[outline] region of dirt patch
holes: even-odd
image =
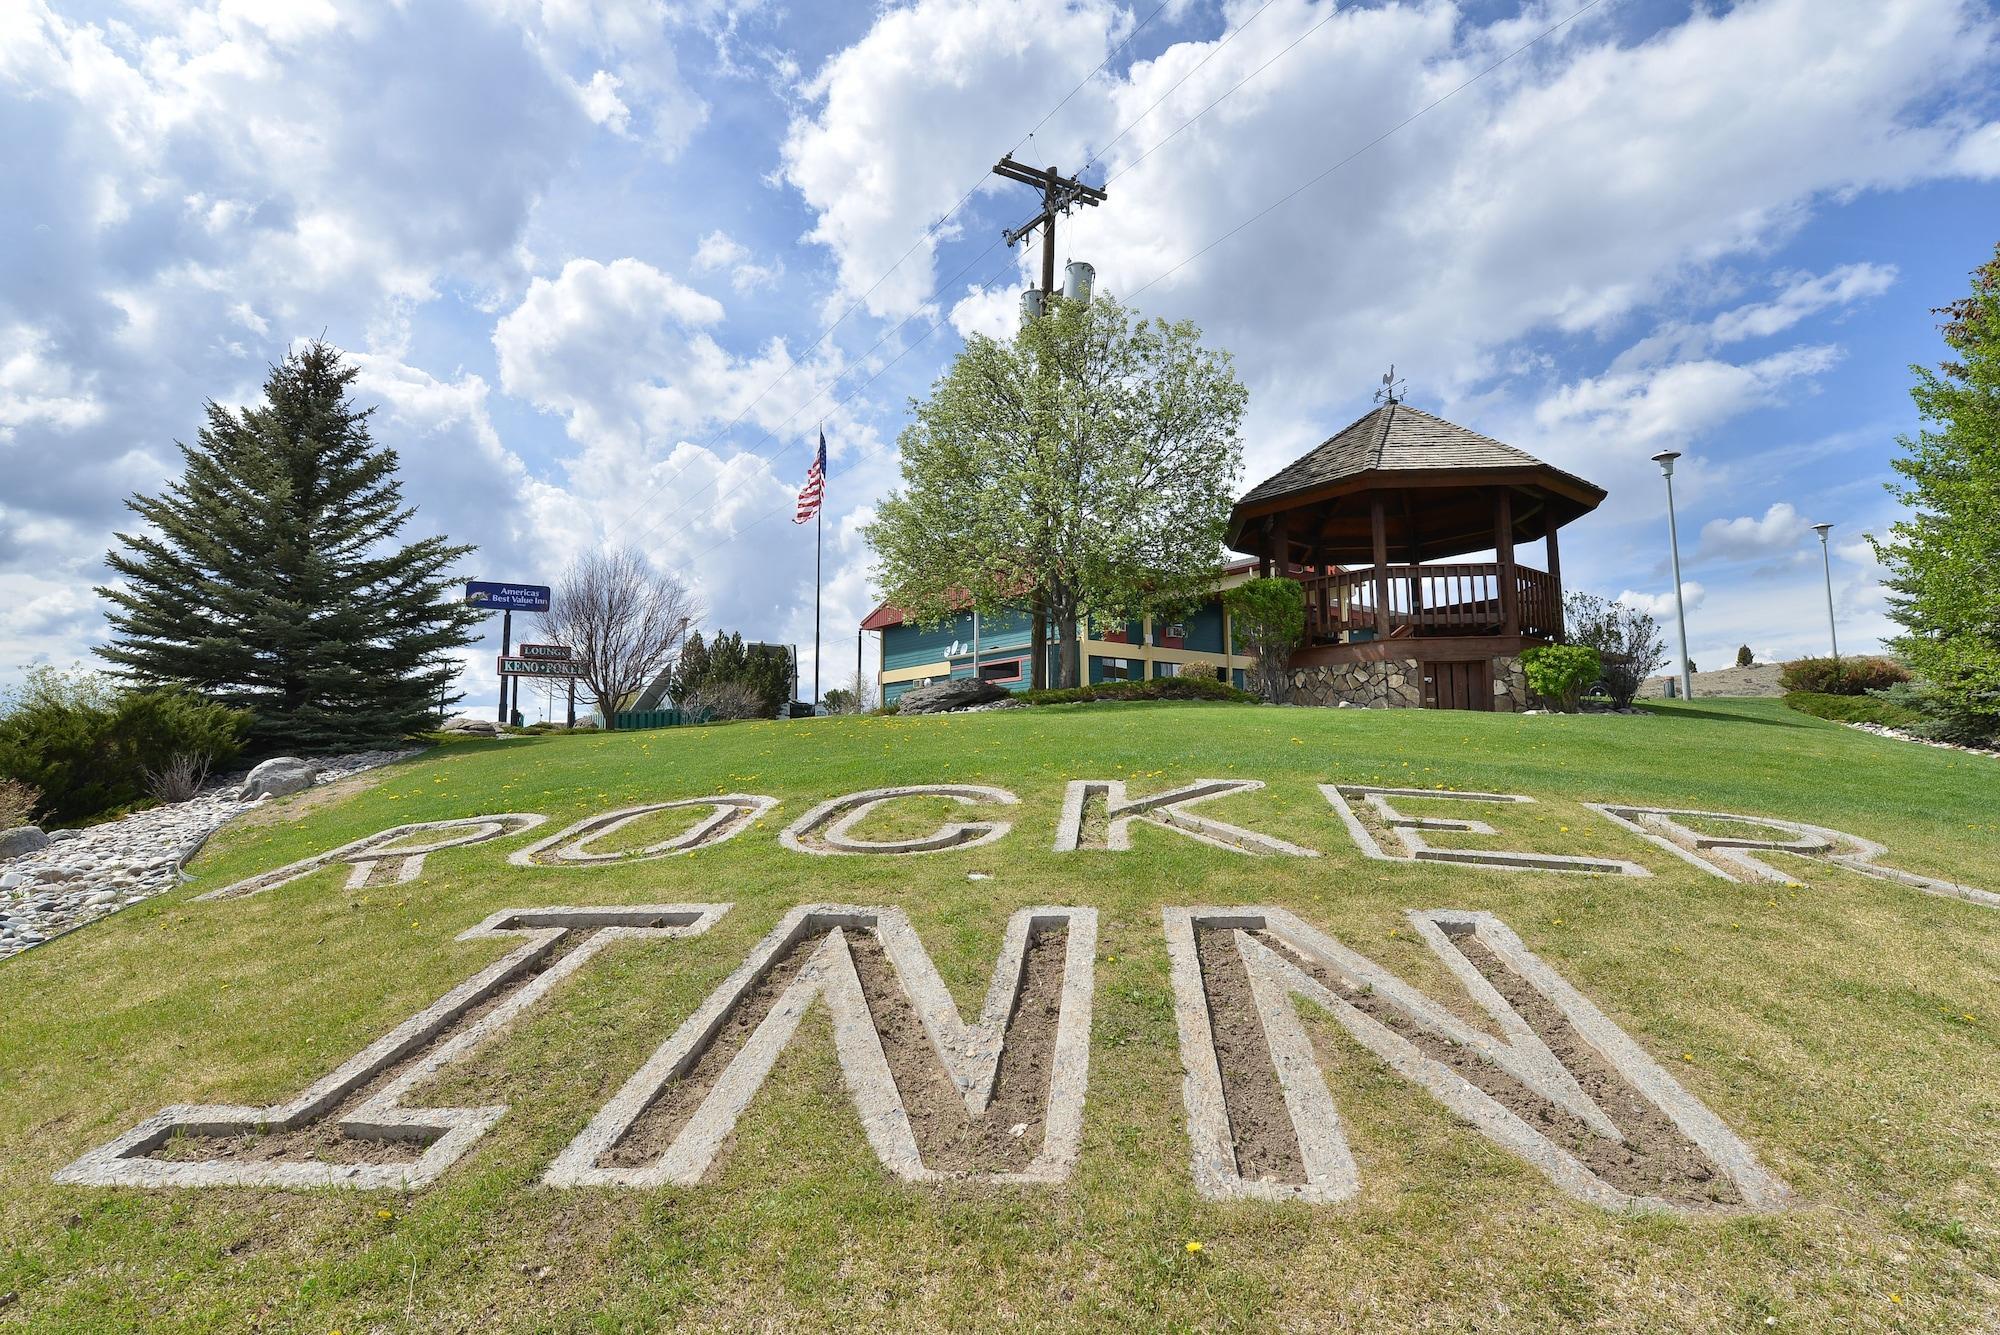
[[[345,801],[379,784],[390,776],[395,767],[390,765],[372,769],[280,799],[262,803],[230,821],[228,829],[237,830],[287,825]]]
[[[394,1164],[414,1162],[438,1134],[389,1139],[348,1136],[337,1124],[453,1037],[476,1024],[577,947],[592,932],[574,929],[566,931],[524,970],[401,1059],[386,1066],[309,1123],[289,1131],[249,1129],[241,1133],[221,1136],[177,1133],[146,1157],[175,1162],[320,1162],[346,1164]],[[428,1081],[408,1092],[412,1101]]]
[[[1306,1181],[1304,1161],[1276,1072],[1269,1045],[1234,938],[1236,929],[1198,928],[1196,945],[1238,1175],[1243,1179],[1298,1184]]]
[[[729,1064],[804,967],[825,935],[824,931],[804,935],[765,972],[764,976],[743,993],[691,1068],[680,1077],[667,1081],[622,1137],[596,1160],[596,1167],[627,1168],[648,1165],[663,1156]]]
[[[1660,1111],[1627,1082],[1576,1032],[1559,1010],[1469,933],[1450,935],[1454,946],[1487,978],[1620,1131],[1624,1141],[1612,1141],[1594,1132],[1582,1120],[1536,1093],[1475,1050],[1429,1032],[1375,992],[1348,984],[1276,937],[1260,931],[1257,937],[1354,1007],[1416,1046],[1423,1054],[1454,1071],[1622,1192],[1690,1205],[1740,1204],[1743,1199],[1732,1181]]]
[[[873,934],[849,933],[849,942],[861,983],[922,1159],[933,1170],[950,1173],[990,1173],[1023,1171],[1043,1145],[1067,948],[1067,933],[1036,929],[1028,937],[1021,981],[1007,1025],[992,1099],[984,1115],[969,1117],[963,1098],[942,1065],[915,1010],[897,982],[893,967]]]
[[[1690,681],[1696,697],[1776,697],[1785,694],[1780,679],[1782,664],[1757,664],[1749,667],[1735,667],[1694,673]],[[1668,676],[1655,676],[1645,680],[1638,694],[1646,698],[1659,698],[1665,695]]]

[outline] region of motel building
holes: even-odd
[[[864,619],[861,629],[879,632],[878,676],[885,704],[893,703],[909,688],[951,678],[979,677],[1014,691],[1029,689],[1031,675],[1031,618],[1025,610],[981,617],[968,610],[931,629],[908,623],[901,610],[885,602]],[[1242,561],[1219,569],[1214,593],[1179,621],[1147,619],[1118,623],[1090,617],[1079,618],[1080,679],[1091,684],[1175,676],[1187,665],[1198,664],[1221,669],[1241,688],[1252,659],[1224,650],[1231,637],[1221,592],[1257,575],[1258,561]],[[1049,680],[1054,681],[1057,646],[1052,626],[1048,639]]]
[[[1171,676],[1194,662],[1220,668],[1241,688],[1252,661],[1235,646],[1221,592],[1254,576],[1282,574],[1305,585],[1307,632],[1291,659],[1292,699],[1301,704],[1519,711],[1531,704],[1519,655],[1563,637],[1563,601],[1558,530],[1598,508],[1605,491],[1509,445],[1391,399],[1248,491],[1233,508],[1224,541],[1250,559],[1219,568],[1214,593],[1182,621],[1084,622],[1078,631],[1084,680],[1092,683]],[[975,675],[1017,691],[1029,686],[1030,622],[1026,612],[976,618],[969,610],[935,628],[917,627],[886,602],[861,624],[880,633],[879,677],[886,704],[917,684]],[[1523,558],[1527,543],[1541,546],[1540,567]]]

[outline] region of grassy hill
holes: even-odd
[[[1632,716],[1545,717],[1180,705],[1096,705],[923,719],[838,719],[452,745],[337,792],[305,795],[225,829],[195,865],[196,883],[0,965],[0,1328],[103,1330],[651,1329],[657,1322],[758,1326],[1270,1328],[1964,1330],[1992,1323],[2000,1295],[2000,911],[1798,861],[1799,887],[1729,885],[1629,837],[1579,804],[1612,800],[1802,819],[1886,843],[1893,865],[2000,890],[2000,762],[1878,739],[1759,701],[1695,702]],[[1795,1193],[1789,1210],[1680,1217],[1609,1212],[1581,1204],[1452,1117],[1319,1016],[1314,1033],[1361,1172],[1360,1198],[1340,1207],[1206,1202],[1193,1193],[1162,905],[1283,905],[1467,1015],[1463,991],[1407,928],[1403,908],[1490,909],[1723,1119]],[[1010,912],[1027,904],[1089,904],[1102,916],[1083,1156],[1063,1188],[904,1187],[887,1176],[861,1136],[822,1012],[812,1013],[705,1184],[696,1188],[551,1190],[536,1183],[552,1157],[790,908],[814,900],[904,907],[966,1016],[978,1012]],[[170,1103],[274,1103],[292,1096],[508,948],[454,936],[502,907],[685,901],[736,905],[706,937],[612,946],[503,1037],[420,1093],[417,1104],[509,1104],[497,1127],[434,1185],[416,1192],[108,1189],[53,1185],[53,1172]],[[434,854],[416,883],[350,892],[337,868],[247,900],[195,903],[197,894],[398,823],[507,811],[547,813],[542,833],[615,806],[720,792],[767,793],[782,805],[737,840],[684,858],[597,869],[510,867],[523,838]],[[1535,805],[1475,810],[1512,847],[1635,858],[1657,873],[1645,881],[1364,860],[1314,787],[1323,781],[1528,793]],[[905,858],[817,858],[783,850],[775,833],[818,801],[869,786],[946,781],[996,784],[1019,794],[1012,835],[990,847]],[[1256,777],[1269,786],[1201,810],[1323,852],[1317,860],[1251,858],[1141,826],[1130,853],[1049,851],[1068,778],[1124,779],[1136,794],[1209,777]],[[864,833],[919,827],[942,806],[881,815]]]

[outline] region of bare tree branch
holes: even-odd
[[[607,728],[617,713],[674,660],[691,625],[701,620],[704,610],[697,594],[676,575],[656,570],[642,554],[630,549],[588,553],[569,565],[553,590],[550,610],[538,618],[543,636],[572,650],[577,669]]]

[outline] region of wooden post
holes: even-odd
[[[1516,571],[1512,517],[1511,490],[1503,486],[1497,489],[1495,504],[1495,533],[1499,572],[1498,580],[1503,620],[1502,634],[1517,637],[1520,633],[1518,599],[1518,579]]]
[[[1377,638],[1387,641],[1390,633],[1386,527],[1383,501],[1380,494],[1371,495],[1371,521],[1376,609],[1375,614]]]
[[[1291,565],[1289,548],[1290,532],[1290,515],[1288,511],[1275,516],[1273,543],[1274,561],[1275,567],[1272,573],[1278,577],[1288,577]]]
[[[1419,619],[1424,607],[1421,538],[1418,522],[1409,502],[1409,493],[1404,492],[1404,515],[1408,532],[1408,559],[1413,569],[1408,581],[1410,611],[1413,621]]]
[[[1566,624],[1557,533],[1557,527],[1550,517],[1546,537],[1546,548],[1548,572],[1552,593],[1555,603],[1554,613],[1556,620],[1554,639],[1559,643],[1566,640]]]

